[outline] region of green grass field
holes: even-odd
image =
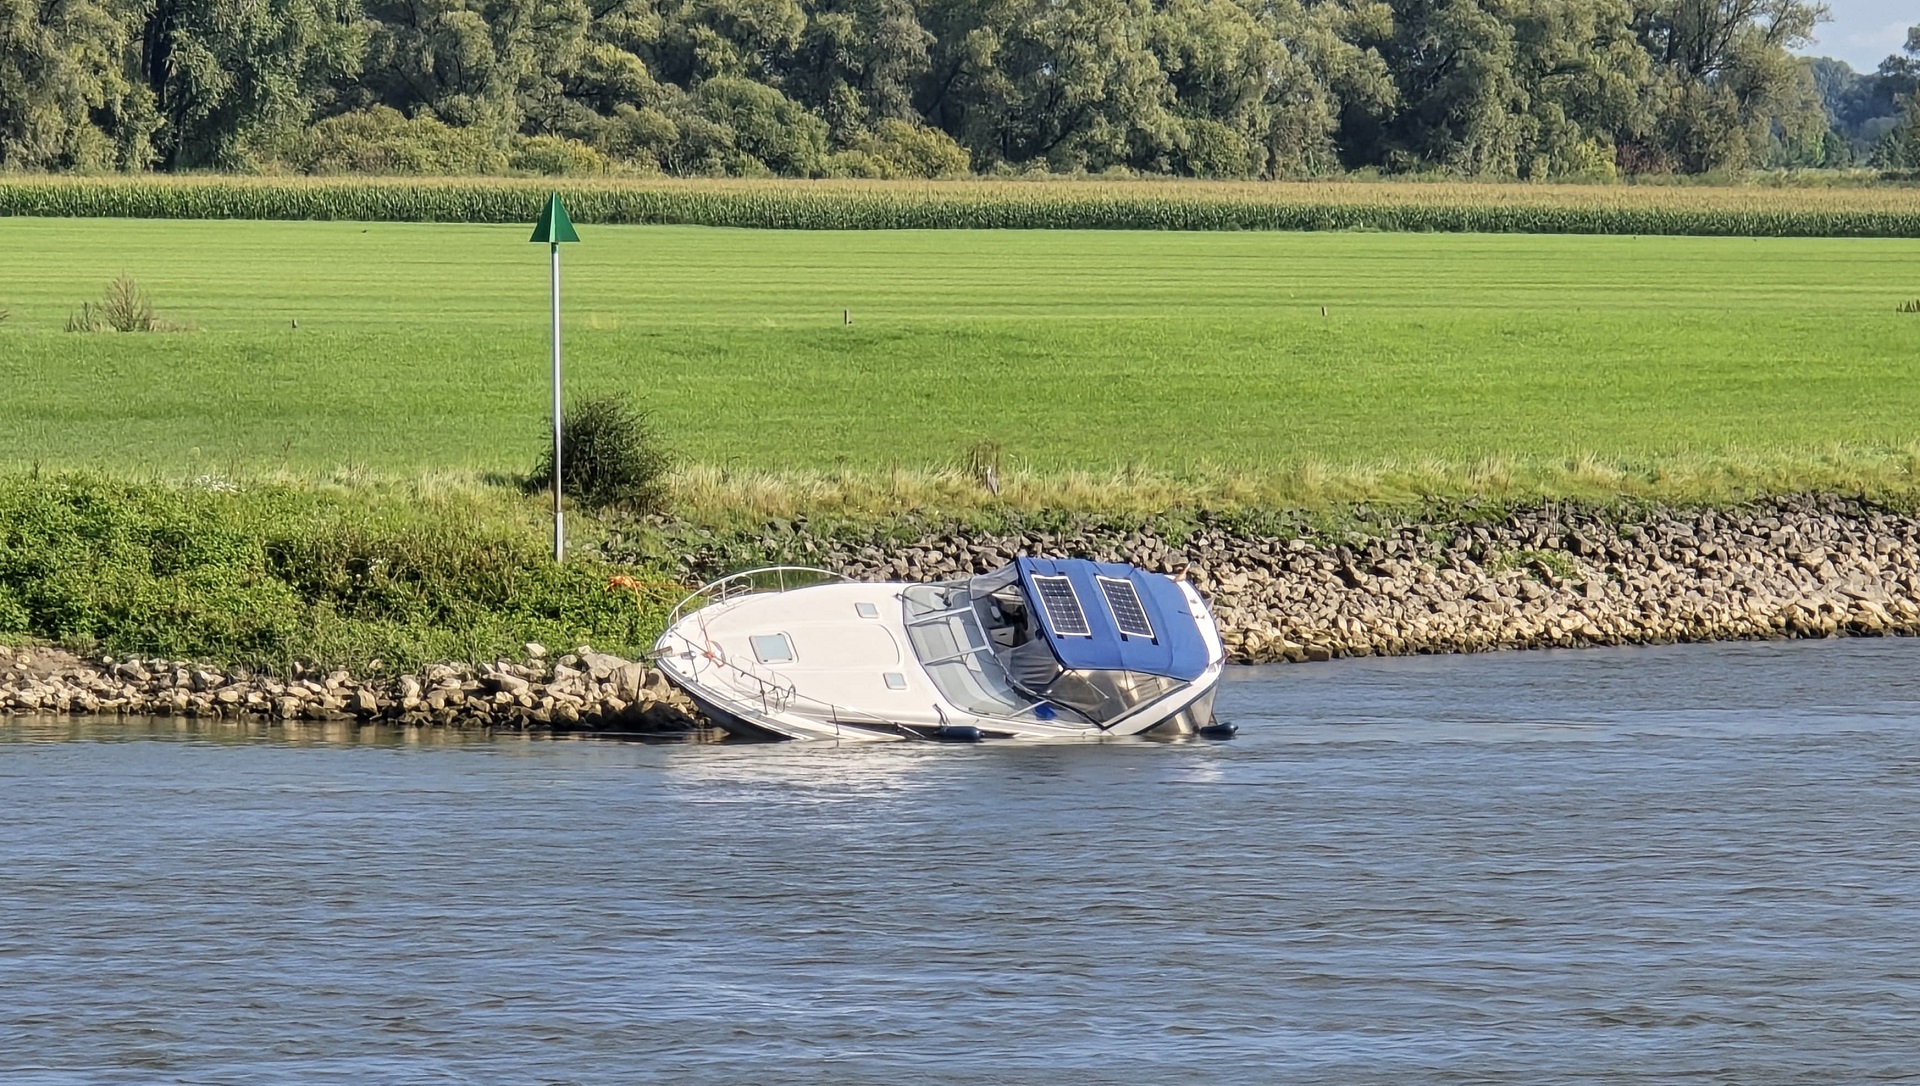
[[[1920,294],[1920,241],[1337,233],[928,232],[777,232],[675,227],[582,227],[585,243],[565,250],[569,390],[632,390],[689,463],[732,472],[878,474],[953,466],[978,442],[999,442],[1015,474],[1135,474],[1190,481],[1408,474],[1436,479],[1536,472],[1646,478],[1713,465],[1746,465],[1772,485],[1792,485],[1794,470],[1913,472],[1920,431],[1920,316],[1895,310]],[[524,226],[25,219],[1,219],[0,467],[87,467],[146,476],[524,471],[542,443],[547,413],[546,260]],[[188,332],[146,335],[65,333],[65,318],[121,272],[133,275]]]

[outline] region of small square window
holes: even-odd
[[[885,684],[889,690],[906,690],[908,685],[904,674],[895,672],[884,673]]]
[[[756,657],[761,663],[769,664],[790,662],[794,661],[794,652],[790,640],[784,633],[767,635],[755,635],[750,637],[751,646]]]
[[[859,616],[866,619],[877,619],[879,616],[879,608],[874,604],[866,602],[860,602],[856,604],[856,611]]]

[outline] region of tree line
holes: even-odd
[[[0,0],[0,169],[454,173],[631,171],[697,175],[924,176],[1037,170],[1275,179],[1367,169],[1535,179],[1863,164],[1920,169],[1920,28],[1873,74],[1798,56],[1826,11],[1811,0]]]

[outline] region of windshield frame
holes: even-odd
[[[979,578],[958,581],[934,582],[910,585],[900,593],[908,645],[923,673],[946,702],[975,716],[1041,722],[1096,723],[1074,707],[1058,704],[1013,681],[997,649],[979,605],[985,597],[974,589]],[[965,644],[948,632],[957,649],[934,656],[925,655],[925,647],[915,631],[943,623],[957,623],[968,633]],[[962,661],[975,680],[973,685],[995,703],[993,710],[983,710],[972,696],[976,691],[956,690],[937,668]],[[938,602],[929,597],[934,593],[946,593]]]

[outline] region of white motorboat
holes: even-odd
[[[1138,735],[1231,734],[1230,727],[1213,723],[1212,706],[1225,657],[1214,619],[1198,592],[1186,582],[1121,564],[1022,557],[1002,569],[967,579],[933,583],[863,583],[799,566],[753,570],[710,583],[680,603],[655,647],[657,665],[723,727],[737,733],[795,739],[886,740],[1050,739]]]

